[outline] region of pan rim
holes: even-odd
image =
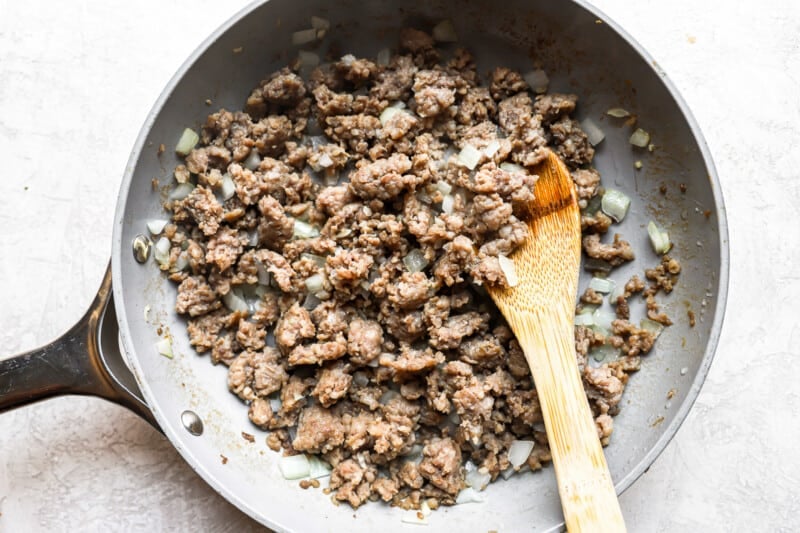
[[[621,37],[657,75],[682,113],[700,151],[712,190],[720,245],[719,249],[718,292],[710,332],[699,368],[685,399],[659,439],[633,468],[614,484],[618,495],[630,487],[640,476],[648,470],[675,436],[694,405],[709,371],[718,346],[725,315],[729,286],[730,244],[726,210],[718,174],[708,145],[694,116],[673,82],[650,54],[626,31],[602,11],[585,0],[570,0],[575,5],[599,19]],[[151,128],[178,84],[201,56],[224,34],[233,26],[269,0],[254,0],[229,18],[203,40],[183,62],[166,84],[145,118],[128,159],[121,183],[116,206],[112,245],[112,287],[122,346],[135,378],[148,405],[155,405],[153,393],[142,373],[135,352],[126,312],[126,301],[120,263],[123,251],[122,235],[126,208],[133,176]],[[212,488],[229,502],[258,522],[278,531],[291,531],[292,527],[279,522],[249,505],[224,483],[219,480],[190,450],[182,446],[175,425],[158,409],[150,407],[154,416],[172,445],[195,472]]]

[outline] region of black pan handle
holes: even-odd
[[[142,396],[135,379],[122,358],[118,342],[118,326],[111,289],[111,270],[109,265],[98,293],[89,309],[80,321],[58,339],[40,348],[0,361],[0,413],[38,401],[61,395],[72,394],[97,396],[126,407],[143,418],[160,431],[151,411]]]

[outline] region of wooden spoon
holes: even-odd
[[[511,255],[519,283],[513,288],[489,288],[489,292],[515,334],[523,350],[531,370],[541,407],[554,465],[562,507],[568,531],[573,533],[591,531],[625,531],[624,521],[577,366],[573,325],[581,251],[580,214],[573,182],[567,170],[553,152],[535,171],[540,176],[535,189],[535,197],[530,206],[529,235],[520,248]]]

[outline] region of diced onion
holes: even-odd
[[[153,235],[157,235],[161,233],[168,222],[167,220],[163,219],[153,219],[149,221],[148,220],[147,225],[148,231]]]
[[[156,344],[157,353],[172,360],[173,356],[172,343],[169,338],[165,338],[160,340]]]
[[[593,312],[585,312],[585,311],[575,315],[574,320],[574,326],[582,326],[589,327],[594,325],[594,321]]]
[[[162,266],[168,265],[169,261],[170,253],[170,249],[171,245],[169,240],[165,237],[161,237],[156,243],[154,247],[154,257],[157,262]]]
[[[419,249],[414,248],[410,251],[402,260],[409,272],[414,273],[423,271],[428,266],[428,262],[423,252]]]
[[[618,222],[622,221],[626,215],[629,207],[631,203],[631,199],[626,195],[620,191],[612,189],[607,189],[603,195],[601,202],[601,208],[604,213],[613,219]]]
[[[637,128],[630,137],[629,140],[630,144],[638,147],[643,148],[647,147],[650,142],[650,134],[641,128]]]
[[[330,28],[330,20],[317,16],[312,15],[310,19],[311,26],[316,30],[326,30]]]
[[[199,141],[199,135],[193,130],[187,127],[183,132],[176,146],[175,152],[180,155],[185,156],[189,154]]]
[[[580,124],[582,130],[586,133],[589,143],[593,146],[597,145],[604,140],[605,136],[603,132],[592,119],[587,117]]]
[[[401,100],[399,100],[393,103],[392,103],[390,107],[391,107],[399,109],[406,109],[406,103]]]
[[[303,304],[303,308],[310,311],[316,308],[322,301],[314,294],[307,294]]]
[[[258,280],[258,284],[265,286],[269,286],[270,282],[270,274],[264,264],[261,261],[257,260],[255,262],[257,270]]]
[[[404,511],[401,517],[401,522],[403,523],[419,525],[428,525],[427,517],[420,512],[415,510],[410,510],[408,511]],[[422,517],[419,516],[422,515]]]
[[[257,151],[258,150],[251,150],[250,153],[243,163],[246,168],[252,171],[256,170],[259,166],[261,162],[261,158]]]
[[[444,181],[439,181],[435,183],[434,182],[434,187],[444,195],[449,195],[452,191],[452,186],[448,183]]]
[[[309,465],[309,472],[308,477],[314,479],[324,477],[330,475],[332,470],[330,466],[324,461],[313,455],[308,455],[307,458]]]
[[[452,214],[454,210],[454,197],[448,194],[443,197],[442,204],[442,211],[447,214]]]
[[[319,267],[324,267],[326,263],[326,259],[323,257],[318,255],[307,253],[301,253],[301,258],[312,261]]]
[[[518,468],[525,464],[530,454],[534,447],[534,441],[514,440],[509,447],[508,455],[508,459],[510,463],[514,468]]]
[[[220,190],[223,201],[225,201],[233,197],[236,191],[235,183],[230,175],[226,173],[223,177],[221,184]]]
[[[482,156],[481,152],[471,145],[467,144],[459,153],[457,157],[458,162],[469,169],[474,171]]]
[[[318,165],[322,168],[327,168],[332,167],[334,163],[332,159],[329,154],[325,153],[323,153],[318,159]]]
[[[389,106],[382,112],[379,118],[382,126],[385,126],[396,114],[404,112],[400,108]]]
[[[383,393],[379,399],[379,404],[386,405],[393,399],[399,396],[399,393],[395,391],[390,389]]]
[[[607,294],[613,291],[616,285],[614,281],[610,279],[593,277],[590,282],[588,287],[599,293]]]
[[[435,41],[444,42],[457,42],[458,38],[454,27],[452,23],[449,19],[444,19],[433,28],[432,35]]]
[[[179,272],[185,270],[189,265],[189,261],[186,251],[180,253],[174,265],[173,270],[175,272]]]
[[[279,398],[272,398],[270,399],[269,400],[270,406],[272,411],[275,413],[279,412],[282,407],[282,400]]]
[[[173,190],[168,197],[168,200],[173,201],[179,201],[184,199],[189,196],[195,187],[192,183],[183,183],[177,185]]]
[[[616,315],[599,308],[594,311],[593,315],[594,325],[600,328],[605,331],[611,330],[612,326],[612,321],[616,319]]]
[[[284,478],[288,480],[293,480],[308,477],[310,472],[310,465],[307,457],[303,454],[291,456],[284,456],[279,459],[278,466]]]
[[[343,64],[348,67],[352,65],[356,60],[355,56],[351,54],[347,54],[343,56],[342,56],[340,60],[342,64]]]
[[[507,172],[514,173],[524,173],[525,171],[523,167],[517,164],[508,162],[504,162],[500,164],[500,169],[501,169]]]
[[[478,491],[484,490],[491,480],[491,475],[484,468],[482,473],[480,468],[467,473],[465,478],[466,484]]]
[[[500,254],[498,257],[500,267],[504,274],[509,287],[514,287],[518,285],[519,281],[516,271],[516,269],[513,261],[504,255]]]
[[[291,40],[293,45],[297,46],[309,43],[315,41],[317,38],[317,30],[313,28],[297,31],[292,33]]]
[[[388,48],[384,48],[379,51],[376,56],[376,63],[382,66],[386,66],[389,64],[391,57],[391,53]]]
[[[523,74],[523,78],[535,93],[540,94],[547,92],[549,83],[549,79],[544,70],[539,69]]]
[[[458,495],[456,499],[456,505],[471,503],[481,503],[485,501],[483,497],[479,494],[471,487],[466,488],[461,490]]]
[[[305,284],[307,292],[311,294],[315,294],[320,291],[324,290],[324,277],[320,274],[314,274],[305,280]]]
[[[622,108],[616,107],[618,108],[611,108],[606,111],[606,114],[612,117],[617,118],[624,118],[630,116],[630,113],[626,110]]]
[[[242,312],[249,312],[249,307],[245,299],[238,294],[232,289],[228,293],[223,296],[223,302],[227,308],[231,311],[235,312],[239,311]]]
[[[668,232],[660,228],[652,221],[650,221],[647,228],[652,247],[657,254],[665,254],[671,248],[671,244]]]
[[[647,318],[643,318],[640,322],[640,329],[644,330],[654,335],[654,337],[658,337],[665,327],[661,324]]]
[[[617,305],[617,301],[620,296],[625,297],[625,288],[624,283],[620,285],[616,285],[609,295],[609,300],[612,305]]]
[[[317,53],[301,50],[298,52],[298,56],[299,62],[301,67],[312,69],[318,66],[320,62],[320,59]]]
[[[513,467],[509,467],[502,471],[500,475],[502,476],[504,480],[507,480],[516,473],[516,471]]]
[[[583,263],[584,269],[590,272],[598,272],[609,273],[612,269],[611,264],[607,261],[601,259],[595,258],[587,258]]]
[[[315,227],[307,223],[297,219],[296,218],[294,222],[293,235],[294,238],[302,239],[318,237],[319,235],[319,230]]]
[[[501,146],[499,140],[493,140],[483,149],[484,153],[488,158],[492,158],[497,152]]]
[[[611,361],[617,358],[621,352],[618,348],[614,348],[614,347],[608,344],[603,344],[596,347],[591,350],[590,354],[593,359],[598,362],[607,361]]]

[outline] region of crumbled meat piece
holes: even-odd
[[[416,373],[429,370],[433,368],[444,361],[444,356],[439,352],[434,352],[429,348],[421,350],[411,348],[407,345],[403,345],[399,356],[395,359],[381,359],[380,365],[389,367],[402,374],[409,373]]]
[[[597,195],[600,183],[600,174],[595,169],[591,168],[589,169],[578,169],[573,171],[571,175],[575,184],[579,200],[585,203],[589,201],[593,197]]]
[[[601,211],[598,211],[592,215],[581,213],[581,231],[584,233],[590,233],[605,234],[611,226],[612,222],[611,218]]]
[[[503,67],[496,67],[490,75],[491,84],[490,87],[491,97],[498,101],[528,89],[528,85],[524,80],[519,72]]]
[[[391,285],[388,289],[388,300],[400,309],[407,310],[416,309],[420,307],[433,295],[434,289],[433,283],[429,280],[424,272],[420,272],[410,273],[406,272],[401,275],[395,284]]]
[[[341,420],[333,410],[316,405],[312,405],[301,412],[298,422],[297,435],[292,443],[294,450],[314,453],[319,452],[327,452],[341,445],[344,440],[344,428]]]
[[[335,467],[331,474],[330,489],[335,490],[334,499],[348,502],[353,508],[357,508],[368,499],[372,489],[372,484],[376,481],[377,475],[374,467],[362,467],[354,459],[347,459]]]
[[[266,82],[262,84],[262,92],[264,100],[271,103],[283,105],[288,105],[296,103],[307,93],[302,79],[297,75],[291,72],[287,69],[282,69]]]
[[[281,389],[288,378],[286,371],[279,362],[279,353],[274,348],[265,348],[262,352],[245,351],[235,358],[230,366],[228,376],[228,386],[230,390],[244,400],[252,400],[258,397],[263,398]]]
[[[346,341],[343,339],[338,339],[334,341],[316,343],[308,345],[298,346],[292,350],[288,358],[288,363],[293,366],[300,365],[319,364],[340,358],[346,353]]]
[[[327,276],[335,290],[341,291],[347,293],[353,290],[362,281],[367,279],[374,260],[371,256],[366,253],[359,250],[348,250],[340,249],[333,255],[328,257],[326,261],[326,272]]]
[[[430,344],[436,348],[442,350],[459,348],[458,347],[463,339],[477,333],[483,333],[488,329],[489,315],[475,312],[466,313],[449,317],[443,326],[430,330],[431,337]]]
[[[278,347],[285,353],[291,350],[305,339],[309,339],[314,337],[316,330],[311,318],[308,310],[296,303],[284,313],[278,321],[275,330],[275,340]]]
[[[193,317],[200,316],[217,309],[221,307],[222,303],[218,300],[218,296],[204,278],[197,276],[189,276],[181,282],[178,288],[178,292],[176,304],[176,311],[180,314],[187,314]]]
[[[383,341],[383,332],[379,323],[371,320],[355,319],[349,325],[347,350],[353,363],[362,365],[370,363],[380,355]]]
[[[181,210],[185,209],[194,220],[201,231],[207,236],[215,234],[219,227],[222,217],[223,212],[222,207],[219,203],[211,190],[203,186],[197,186],[193,190],[185,199],[176,203],[176,209]]]
[[[621,239],[619,234],[615,234],[614,239],[612,244],[602,244],[600,241],[600,236],[596,234],[592,234],[583,238],[583,249],[589,257],[604,260],[613,266],[616,266],[628,261],[632,261],[634,257],[633,249],[627,241]]]
[[[273,416],[273,412],[269,401],[261,398],[256,398],[251,403],[249,408],[248,415],[252,423],[262,429],[268,429]]]
[[[603,295],[597,292],[590,287],[588,287],[581,296],[580,301],[587,304],[597,305],[601,305],[603,301]]]
[[[537,96],[533,107],[535,112],[542,116],[543,123],[550,123],[560,118],[565,115],[568,115],[574,111],[577,103],[577,96],[573,94],[569,94],[551,93]]]
[[[456,101],[457,80],[440,70],[421,70],[416,73],[413,88],[417,114],[424,118],[437,116],[443,112]]]
[[[400,47],[403,49],[415,54],[434,48],[434,39],[428,34],[419,30],[411,28],[404,28],[400,30]]]
[[[601,414],[606,414],[619,403],[624,387],[623,383],[614,374],[610,368],[606,365],[596,368],[587,365],[583,371],[583,378],[586,391],[588,398],[595,403]]]
[[[457,444],[452,439],[446,438],[442,439],[436,438],[423,447],[423,458],[419,466],[419,473],[434,485],[449,494],[456,495],[461,489],[464,483],[464,477],[461,467],[461,451]]]
[[[402,191],[413,188],[417,182],[417,178],[412,175],[404,175],[411,167],[411,162],[405,154],[395,154],[387,159],[382,159],[363,166],[351,174],[350,188],[355,195],[367,199],[376,198],[382,200],[389,200],[398,196]]]
[[[258,233],[259,243],[274,250],[278,250],[293,236],[294,221],[285,215],[284,211],[280,203],[276,199],[268,195],[264,195],[258,202],[258,209],[262,216],[258,226]]]
[[[316,396],[323,407],[329,407],[347,394],[349,388],[353,378],[350,374],[346,372],[346,366],[340,362],[323,367],[317,374],[317,384],[311,394]]]
[[[564,117],[550,125],[549,131],[556,142],[556,153],[563,158],[566,164],[573,167],[590,164],[594,156],[594,149],[589,142],[586,134],[582,131],[578,122],[570,118]]]
[[[243,240],[240,236],[238,231],[234,229],[226,227],[222,227],[214,236],[209,239],[205,259],[206,263],[214,264],[222,273],[234,264],[243,250]]]

